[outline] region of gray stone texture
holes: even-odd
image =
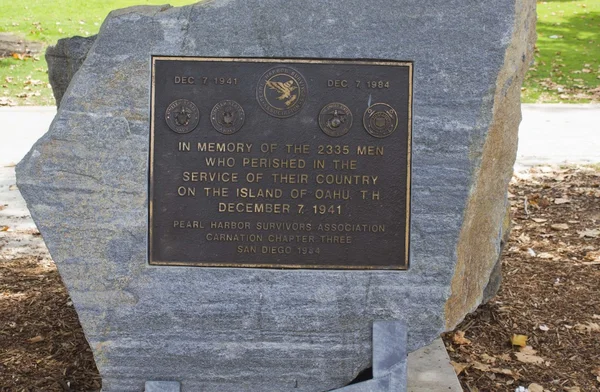
[[[89,50],[95,41],[96,36],[86,37],[80,37],[78,36],[59,40],[55,46],[49,46],[46,51],[45,57],[48,64],[48,75],[56,102],[56,106],[60,106],[61,100],[69,85],[72,78],[83,63]]]
[[[40,139],[17,168],[18,184],[72,298],[103,379],[103,392],[142,391],[147,380],[177,380],[184,391],[229,392],[320,392],[343,387],[371,363],[371,325],[374,320],[400,320],[409,327],[408,349],[415,350],[454,326],[479,304],[499,253],[507,187],[516,150],[516,131],[520,117],[519,90],[530,59],[535,33],[535,1],[531,0],[411,0],[337,1],[215,0],[181,8],[137,7],[111,13],[64,96],[50,131]],[[409,271],[272,270],[149,266],[147,262],[147,185],[151,55],[357,58],[414,60],[413,150],[411,264]]]
[[[181,386],[179,382],[167,381],[147,381],[145,384],[145,388],[144,392],[181,392]]]

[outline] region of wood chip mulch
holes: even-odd
[[[503,256],[503,283],[497,296],[465,319],[455,330],[444,335],[444,340],[465,391],[572,392],[600,391],[600,168],[542,168],[515,176],[510,188],[513,218],[513,228]],[[72,304],[53,263],[44,262],[40,257],[20,257],[16,259],[0,260],[0,392],[67,391],[98,391],[100,382],[90,349],[85,339]]]
[[[43,263],[42,258],[32,257],[9,260],[0,260],[0,391],[7,392],[95,391],[100,389],[100,379],[88,344],[85,338],[72,303],[53,263]]]
[[[561,168],[538,167],[516,176],[511,183],[510,196],[513,228],[503,254],[503,281],[497,296],[465,319],[454,331],[445,334],[444,339],[464,390],[469,392],[494,391],[542,392],[546,391],[587,392],[600,391],[600,167]]]

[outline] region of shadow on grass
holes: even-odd
[[[595,45],[588,46],[588,49],[593,50],[600,51],[600,29],[598,26],[600,22],[600,12],[593,11],[579,14],[567,17],[563,17],[566,21],[559,24],[546,22],[538,20],[537,25],[538,39],[548,38],[553,35],[560,35],[564,36],[560,40],[552,41],[566,46],[571,41],[595,41]]]
[[[556,94],[556,99],[565,92],[553,92],[540,86],[548,86],[553,84],[565,86],[569,91],[569,95],[576,95],[584,93],[578,97],[585,100],[586,91],[598,87],[598,68],[600,61],[600,11],[586,11],[564,15],[560,17],[560,22],[547,22],[542,19],[537,22],[538,41],[537,45],[538,49],[535,59],[535,67],[529,72],[525,85],[533,91]]]

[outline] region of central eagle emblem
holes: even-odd
[[[292,68],[286,67],[276,67],[269,70],[262,75],[257,86],[257,99],[262,109],[270,115],[274,117],[283,118],[291,117],[300,111],[306,100],[307,94],[306,80],[299,72]]]
[[[297,89],[297,87],[294,80],[290,80],[284,83],[282,82],[277,82],[267,81],[267,86],[274,90],[278,91],[281,95],[276,98],[283,101],[284,101],[285,105],[289,107],[297,100],[297,95],[293,95],[292,92]]]

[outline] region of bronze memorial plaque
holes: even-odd
[[[412,63],[396,61],[164,57],[152,58],[151,125],[149,191],[149,263],[153,265],[229,267],[340,269],[407,269],[409,256],[412,75]]]

